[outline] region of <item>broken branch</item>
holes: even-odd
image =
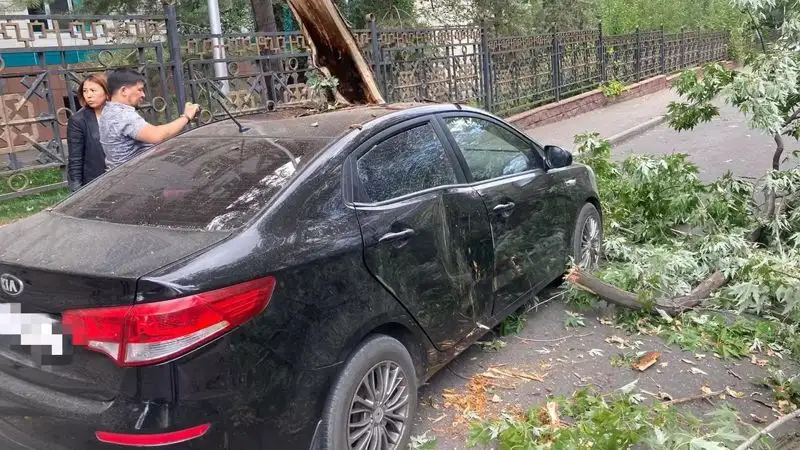
[[[675,399],[661,403],[664,405],[670,406],[697,400],[701,400],[706,399],[720,395],[724,393],[724,390],[720,390],[699,395]]]
[[[737,448],[735,450],[746,450],[753,444],[762,436],[767,434],[779,427],[785,423],[795,418],[800,417],[800,409],[793,411],[793,413],[786,415],[775,421],[751,437]]]
[[[634,294],[607,283],[577,267],[573,267],[568,273],[567,280],[571,283],[580,288],[596,295],[611,303],[631,309],[643,310],[648,307]],[[697,286],[689,295],[676,297],[667,301],[657,301],[653,306],[673,316],[699,305],[715,291],[727,283],[727,279],[721,271],[717,271]]]
[[[571,338],[576,338],[585,337],[589,336],[593,334],[593,331],[588,333],[575,335],[569,335],[558,338],[552,339],[539,339],[525,338],[517,336],[514,337],[525,342],[549,343],[554,342],[559,342]]]
[[[339,80],[339,92],[348,102],[356,104],[382,104],[384,100],[375,79],[371,68],[362,54],[350,30],[333,2],[314,0],[289,0],[289,6],[301,25],[302,31],[308,41],[313,59],[323,72],[327,71]]]

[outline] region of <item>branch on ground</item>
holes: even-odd
[[[715,291],[726,284],[728,280],[722,272],[717,271],[693,289],[689,295],[658,301],[652,304],[645,303],[635,294],[621,289],[603,281],[577,267],[574,267],[568,271],[567,280],[575,286],[600,297],[605,300],[616,305],[635,310],[661,310],[671,316],[677,315],[687,310],[697,307]]]
[[[736,450],[745,450],[749,449],[751,445],[758,441],[761,436],[766,435],[772,431],[776,429],[785,423],[800,416],[800,408],[792,413],[784,416],[778,419],[751,437],[737,448]]]

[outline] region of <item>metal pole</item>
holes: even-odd
[[[686,51],[685,40],[684,29],[685,28],[681,27],[680,36],[681,36],[680,40],[681,44],[680,61],[680,70],[683,70],[685,66],[685,55]]]
[[[636,81],[641,81],[641,46],[640,29],[638,24],[635,31],[636,44],[635,57],[635,77]]]
[[[552,84],[555,101],[557,102],[561,100],[561,94],[560,90],[561,86],[560,67],[561,51],[555,22],[552,25],[551,63],[552,69]]]
[[[489,32],[485,20],[481,20],[481,30],[480,34],[481,40],[481,64],[483,92],[484,109],[490,112],[494,110],[492,90],[492,75],[493,71],[491,65],[491,58],[489,40]]]
[[[212,49],[213,58],[216,62],[214,64],[215,78],[227,78],[228,74],[227,69],[227,64],[223,61],[225,58],[225,53],[219,37],[222,33],[219,5],[217,0],[208,0],[208,12],[212,36],[212,41],[213,51]],[[221,89],[227,96],[228,90],[228,81],[225,80],[221,82]]]
[[[664,28],[663,23],[660,27],[660,74],[666,74],[666,60],[665,53],[666,49],[665,40]]]
[[[384,98],[388,100],[390,95],[387,91],[384,75],[384,70],[382,58],[382,51],[379,40],[379,33],[374,15],[370,14],[369,17],[370,41],[372,54],[373,66],[373,71],[376,77],[376,81],[383,94]]]
[[[599,78],[601,83],[606,81],[605,49],[602,22],[598,22],[598,46],[597,51],[599,66]]]
[[[167,26],[167,37],[172,65],[173,73],[173,79],[177,100],[177,111],[178,115],[182,114],[184,106],[186,102],[186,97],[183,73],[183,64],[180,43],[180,37],[177,26],[177,14],[175,5],[172,3],[164,3]]]

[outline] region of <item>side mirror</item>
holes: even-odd
[[[566,167],[572,165],[573,161],[572,153],[557,146],[548,145],[544,147],[547,167],[553,169]]]

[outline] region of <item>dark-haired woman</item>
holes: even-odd
[[[105,172],[105,155],[100,140],[98,124],[98,120],[109,97],[105,77],[101,75],[92,74],[85,78],[80,85],[78,91],[78,97],[82,108],[69,118],[67,130],[68,156],[68,182],[70,190],[75,191],[99,176]]]

